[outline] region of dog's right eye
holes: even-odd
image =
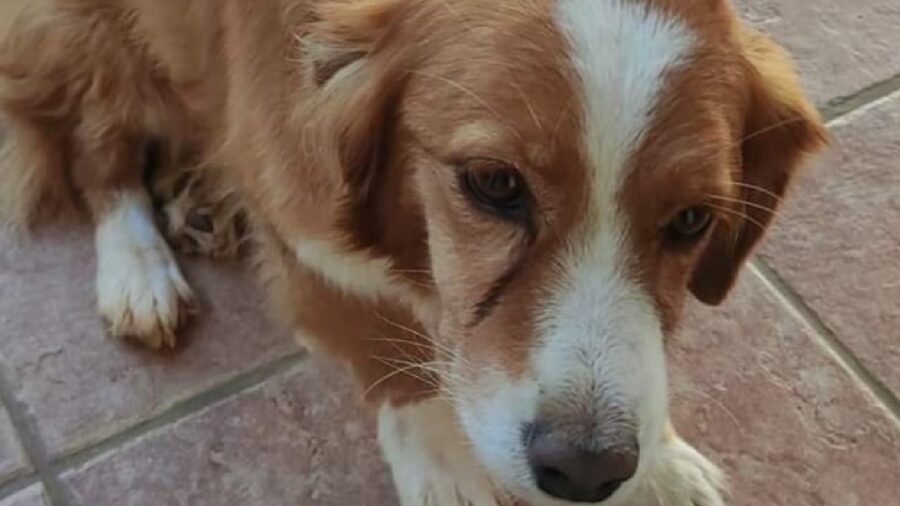
[[[466,194],[479,206],[503,217],[511,218],[522,217],[527,211],[529,194],[525,180],[514,166],[505,162],[489,159],[475,159],[467,162],[462,165],[460,172],[461,185]]]
[[[702,207],[692,207],[683,210],[676,215],[669,224],[666,230],[668,240],[671,244],[678,245],[690,244],[699,241],[709,229],[714,221],[712,212],[708,208]]]

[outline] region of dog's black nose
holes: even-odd
[[[551,432],[536,429],[527,440],[529,462],[538,486],[544,492],[552,497],[578,503],[598,503],[607,499],[617,491],[622,484],[634,476],[638,465],[639,451],[636,443],[614,445],[599,451],[588,450],[567,442],[563,438],[557,437]]]

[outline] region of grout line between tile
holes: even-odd
[[[875,83],[864,88],[849,95],[832,99],[819,108],[824,120],[828,123],[832,123],[838,120],[885,98],[894,94],[900,90],[900,74],[898,74],[879,82]]]
[[[750,268],[777,297],[782,304],[800,321],[810,328],[822,347],[832,354],[835,359],[848,374],[880,402],[900,425],[900,399],[877,376],[870,372],[827,324],[780,275],[780,274],[761,257],[757,256],[751,263]],[[849,95],[832,99],[819,109],[824,120],[830,127],[851,119],[856,115],[900,95],[900,73],[879,82],[875,83]]]
[[[33,473],[28,473],[28,474],[15,478],[1,485],[0,486],[0,501],[24,490],[32,486],[41,482],[38,476]]]
[[[299,364],[306,355],[305,351],[300,351],[261,366],[178,404],[151,419],[129,428],[96,444],[55,461],[50,459],[35,425],[29,420],[26,407],[17,401],[0,376],[0,400],[6,407],[26,453],[36,473],[19,477],[0,486],[0,498],[7,497],[37,483],[43,484],[53,506],[69,506],[73,504],[59,478],[60,474],[79,466],[98,456],[116,449],[145,434],[179,421],[235,395],[251,389]],[[900,422],[900,400],[876,376],[869,372],[821,318],[779,274],[760,257],[751,262],[751,269],[798,319],[810,327],[822,346],[827,349],[850,375],[861,384]],[[900,74],[846,96],[835,98],[819,108],[826,123],[832,124],[891,96],[900,93]]]
[[[821,346],[831,353],[844,370],[876,399],[895,418],[895,422],[900,426],[900,399],[875,375],[868,370],[827,324],[777,272],[760,257],[756,257],[751,263],[750,268],[775,295],[784,306],[799,320],[810,328]]]
[[[91,446],[60,458],[50,463],[49,468],[56,476],[76,468],[99,456],[115,450],[144,435],[166,426],[174,424],[222,401],[252,389],[270,379],[285,373],[301,363],[308,354],[305,350],[301,350],[267,363],[216,386],[191,398],[176,404],[155,417],[128,428]]]
[[[26,406],[18,401],[6,382],[4,375],[0,373],[0,401],[6,407],[13,426],[18,436],[24,451],[30,461],[36,476],[43,485],[46,494],[52,506],[71,506],[72,504],[56,474],[51,470],[49,455],[40,436],[36,425],[31,419]]]

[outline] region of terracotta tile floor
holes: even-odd
[[[739,4],[742,15],[790,47],[838,142],[805,176],[771,239],[745,275],[730,302],[721,309],[692,307],[687,327],[672,349],[673,410],[682,432],[731,473],[733,505],[885,506],[900,504],[900,142],[900,4],[895,0],[742,0]],[[333,505],[392,506],[396,504],[357,393],[331,364],[306,357],[291,341],[287,332],[267,324],[251,282],[236,266],[188,262],[190,277],[206,296],[207,315],[191,328],[188,345],[182,352],[159,355],[108,342],[94,313],[92,240],[87,229],[59,227],[42,231],[26,245],[0,238],[0,506],[304,506]]]

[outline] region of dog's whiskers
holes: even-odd
[[[449,379],[458,382],[464,381],[460,376],[449,374],[442,368],[438,368],[439,362],[410,362],[393,358],[376,356],[372,358],[391,368],[389,372],[370,385],[362,394],[362,398],[367,397],[375,388],[394,377],[403,374],[419,381],[433,389],[425,393],[454,406],[458,400],[452,392],[448,390],[446,382],[440,381]]]
[[[729,184],[739,187],[761,193],[770,197],[777,202],[781,202],[783,200],[781,196],[777,194],[772,191],[760,186],[740,181],[734,181]]]
[[[425,342],[433,346],[438,350],[460,361],[463,365],[468,366],[472,365],[461,355],[455,350],[445,344],[441,343],[432,337],[427,335],[424,333],[392,320],[379,313],[375,315],[385,323],[397,329],[408,333],[421,339]]]
[[[566,117],[569,113],[573,105],[570,98],[566,103],[566,104],[561,111],[554,126],[552,133],[550,142],[551,150],[555,150],[559,132]]]
[[[526,95],[522,89],[518,81],[512,81],[512,83],[516,89],[522,101],[528,110],[535,125],[539,132],[542,134],[544,133],[544,129],[534,108],[531,102]]]
[[[762,211],[772,215],[776,214],[776,210],[771,207],[741,199],[719,195],[709,194],[708,197],[713,199],[728,203],[738,204]]]
[[[483,98],[472,90],[458,82],[449,78],[435,74],[426,73],[419,70],[408,70],[409,73],[442,82],[460,91],[473,99],[481,106],[489,112],[502,124],[507,127],[518,140],[524,143],[524,141],[517,129],[511,126],[502,115]]]
[[[416,368],[412,367],[404,367],[402,368],[395,368],[372,383],[362,392],[361,397],[364,399],[368,397],[376,388],[393,378],[402,374],[406,374],[416,379],[423,380],[410,371]],[[377,357],[372,357],[377,360],[381,360]]]
[[[755,131],[740,139],[740,145],[759,136],[780,128],[789,125],[806,121],[805,117],[798,115],[786,119]]]
[[[393,370],[402,370],[404,374],[418,380],[431,387],[432,387],[433,391],[443,391],[444,385],[436,378],[427,374],[424,374],[431,371],[426,370],[422,371],[418,364],[413,363],[403,366],[399,364],[392,363],[395,361],[385,359],[382,357],[372,357],[376,360],[389,367]]]
[[[449,367],[454,364],[444,361],[416,362],[393,358],[385,357],[376,357],[385,365],[406,367],[413,368],[426,372],[430,372],[442,379],[449,380],[459,383],[465,381],[462,376],[449,370]]]
[[[722,206],[718,206],[713,204],[707,204],[710,208],[738,218],[743,220],[757,227],[761,230],[765,230],[766,226],[759,222],[759,221],[752,218],[745,213],[740,212],[732,208]]]

